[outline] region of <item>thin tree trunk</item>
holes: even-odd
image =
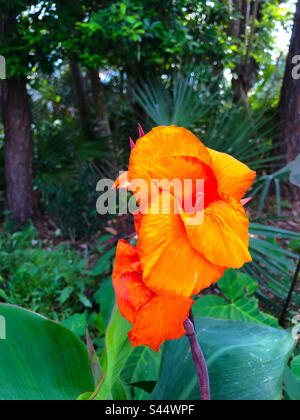
[[[97,121],[97,131],[99,136],[102,137],[107,136],[111,136],[112,133],[109,120],[106,102],[105,95],[104,87],[100,78],[98,69],[89,69],[89,75],[91,83],[93,99],[96,113]]]
[[[94,136],[93,130],[91,122],[90,111],[89,107],[88,98],[85,86],[85,82],[82,74],[80,64],[70,60],[70,69],[76,98],[80,120],[82,131],[86,137],[91,138]]]
[[[114,130],[117,136],[121,135],[120,134],[121,124],[121,113],[123,100],[124,92],[124,72],[122,69],[120,72],[120,78],[119,97],[117,111],[117,113],[115,121],[115,130]]]
[[[2,82],[2,106],[5,135],[5,166],[6,188],[7,205],[13,219],[18,225],[24,225],[37,216],[37,204],[33,188],[34,184],[33,159],[33,141],[31,123],[31,114],[28,95],[26,87],[26,79],[11,78]]]
[[[235,37],[239,37],[241,32],[241,28],[240,30],[241,24],[241,19],[234,19],[229,29],[230,35],[231,35]],[[229,13],[232,17],[234,11],[239,11],[237,12],[242,13],[242,0],[232,0],[230,3],[229,9]]]
[[[300,50],[300,0],[297,0],[297,7],[294,22],[294,26],[290,46],[282,88],[279,109],[279,127],[278,131],[280,136],[281,150],[286,155],[286,163],[288,163],[296,159],[296,158],[300,152],[300,72],[299,68]],[[296,66],[298,62],[298,71],[296,71]],[[295,62],[295,57],[299,56]]]
[[[245,46],[246,50],[246,54],[245,57],[240,57],[241,62],[235,66],[234,72],[236,73],[236,78],[233,78],[232,85],[234,96],[234,102],[244,104],[247,109],[248,107],[248,93],[254,84],[256,79],[257,71],[257,64],[253,57],[250,56],[252,50],[256,27],[255,24],[258,12],[259,3],[258,0],[251,6],[250,0],[233,0],[229,13],[233,14],[233,10],[240,13],[242,17],[239,19],[235,19],[229,30],[230,35],[240,39]],[[252,19],[251,28],[249,28],[250,24],[250,16]]]

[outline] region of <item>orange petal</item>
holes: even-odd
[[[138,249],[143,271],[143,281],[152,291],[158,294],[163,295],[190,297],[193,293],[197,293],[204,288],[208,287],[219,279],[223,275],[225,268],[220,267],[219,262],[215,265],[212,264],[192,247],[188,239],[184,225],[179,214],[153,214],[149,214],[143,215],[141,225],[139,236]],[[174,205],[174,197],[166,193],[162,193],[159,197],[161,201],[165,199],[170,199],[172,209]]]
[[[227,268],[218,266],[210,263],[205,257],[200,255],[197,261],[197,279],[196,286],[193,292],[193,296],[198,294],[205,289],[209,288],[212,284],[217,283],[220,278],[222,278]]]
[[[170,127],[160,127],[156,128],[137,142],[136,146],[131,154],[129,169],[129,180],[142,179],[146,181],[150,184],[151,179],[159,180],[164,179],[173,180],[177,178],[182,179],[190,179],[201,178],[202,173],[212,165],[211,158],[207,149],[192,133],[185,129],[172,126]]]
[[[137,235],[139,235],[142,219],[143,216],[141,210],[140,209],[136,211],[135,211],[133,215],[134,217],[135,228]]]
[[[125,274],[130,273],[134,271],[133,267],[135,267],[137,262],[139,262],[139,257],[137,252],[137,248],[131,245],[125,240],[120,240],[117,246],[115,263],[113,273],[113,278],[118,279]]]
[[[245,165],[230,155],[218,152],[211,149],[207,149],[209,152],[212,159],[212,168],[218,182],[218,190],[220,195],[231,196],[240,201],[253,183],[257,174]]]
[[[136,248],[132,246],[125,241],[120,241],[117,248],[116,259],[112,278],[118,306],[123,317],[133,324],[136,318],[137,313],[151,298],[153,294],[143,283],[142,278],[142,274],[140,271],[140,264]]]
[[[124,172],[118,177],[113,186],[113,189],[118,188],[118,189],[123,188],[130,190],[130,183],[128,177],[128,172]]]
[[[184,216],[185,225],[187,234],[190,241],[195,250],[202,253],[211,263],[220,265],[224,267],[236,268],[240,268],[247,262],[253,261],[249,252],[249,222],[244,209],[240,202],[234,202],[228,203],[224,201],[217,201],[209,206],[204,212],[204,219],[202,224],[198,225],[194,225],[188,224],[188,220]]]
[[[157,127],[155,128],[143,138],[138,140],[135,149],[133,153],[138,160],[138,154],[143,154],[146,159],[152,159],[161,156],[170,156],[174,157],[179,156],[184,156],[197,158],[210,166],[211,162],[211,159],[207,149],[194,134],[187,130],[188,129],[172,126],[168,127]]]
[[[133,327],[129,334],[130,339],[133,347],[144,345],[148,346],[158,352],[161,345],[165,340],[177,339],[181,338],[185,333],[183,324],[189,313],[193,301],[189,298],[175,298],[156,296],[155,295],[139,312]]]
[[[204,188],[205,206],[208,206],[212,202],[219,198],[217,193],[218,185],[217,180],[210,166],[206,165],[197,158],[182,156],[176,157],[161,157],[160,162],[162,171],[160,180],[163,179],[170,181],[175,180],[180,180],[181,184],[181,191],[185,193],[182,195],[186,201],[190,196],[194,197],[197,191],[196,188],[196,181],[200,180],[204,182]],[[153,179],[155,179],[153,173],[152,175]]]

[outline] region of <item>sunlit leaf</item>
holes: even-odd
[[[208,318],[196,318],[196,325],[197,335],[207,361],[211,385],[212,400],[280,400],[283,392],[283,377],[290,356],[295,346],[295,341],[290,332],[257,324],[234,321],[227,321]],[[165,346],[159,382],[149,398],[153,400],[198,400],[200,395],[195,371],[187,338],[183,338],[176,341],[167,342]]]
[[[0,315],[6,319],[6,340],[0,340],[0,400],[76,400],[78,395],[90,389],[93,385],[92,373],[90,368],[87,349],[81,341],[67,329],[36,314],[16,307],[0,304]]]

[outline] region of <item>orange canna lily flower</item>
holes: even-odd
[[[168,214],[153,212],[152,202],[145,211],[135,214],[136,227],[139,238],[138,245],[138,252],[143,274],[143,284],[156,295],[175,299],[179,297],[188,299],[221,278],[227,268],[240,268],[246,263],[252,261],[249,251],[249,221],[241,202],[246,192],[254,181],[256,174],[245,165],[229,155],[206,148],[195,136],[186,129],[172,126],[156,128],[138,140],[131,154],[128,173],[123,174],[116,182],[115,187],[135,190],[132,186],[137,178],[147,182],[150,192],[153,180],[170,180],[178,179],[183,182],[188,179],[196,181],[200,179],[204,180],[204,211],[196,209],[192,213],[179,203],[176,193],[159,189],[155,197],[154,207],[161,208],[165,198],[170,202],[172,211]],[[194,205],[198,199],[194,187],[185,194],[191,195]],[[202,223],[193,223],[202,213],[203,219]],[[178,214],[173,210],[179,206]]]
[[[127,319],[134,326],[128,335],[130,339],[133,347],[141,345],[146,345],[158,352],[161,344],[166,340],[181,338],[185,333],[183,325],[184,321],[187,317],[193,301],[189,298],[185,298],[160,296],[152,292],[143,282],[143,277],[137,249],[122,239],[118,244],[114,269],[113,274],[113,285],[115,290],[118,307],[123,317]]]

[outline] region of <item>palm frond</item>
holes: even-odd
[[[256,223],[250,223],[250,232],[251,236],[250,245],[251,254],[254,261],[246,266],[242,269],[256,279],[259,283],[261,288],[259,293],[261,298],[270,306],[279,311],[282,310],[285,300],[288,295],[295,267],[295,262],[300,256],[283,248],[277,240],[296,240],[300,241],[300,233],[290,231]],[[298,307],[300,302],[299,296],[293,295],[293,303]]]
[[[222,152],[230,154],[258,171],[272,167],[280,160],[280,156],[274,157],[271,152],[277,147],[272,141],[272,127],[270,123],[270,118],[265,118],[260,115],[256,117],[237,105],[227,103],[220,93],[212,94],[210,87],[204,86],[194,78],[176,76],[172,81],[171,86],[168,86],[167,82],[154,80],[143,82],[143,88],[136,88],[136,98],[139,104],[150,118],[151,125],[173,125],[182,126],[191,130],[209,147]]]
[[[211,95],[207,92],[199,90],[198,82],[191,77],[182,78],[175,77],[170,88],[164,81],[149,80],[143,83],[143,88],[137,88],[135,93],[137,101],[150,118],[153,124],[166,126],[173,125],[181,126],[189,129],[196,123],[207,115],[217,104],[217,95]]]
[[[262,176],[256,181],[254,190],[251,194],[259,196],[259,206],[257,216],[258,220],[260,218],[265,208],[268,196],[272,186],[274,185],[275,189],[276,198],[277,214],[279,218],[281,215],[281,191],[284,184],[286,186],[291,189],[292,171],[296,165],[297,159],[291,163],[277,171],[272,174]]]

